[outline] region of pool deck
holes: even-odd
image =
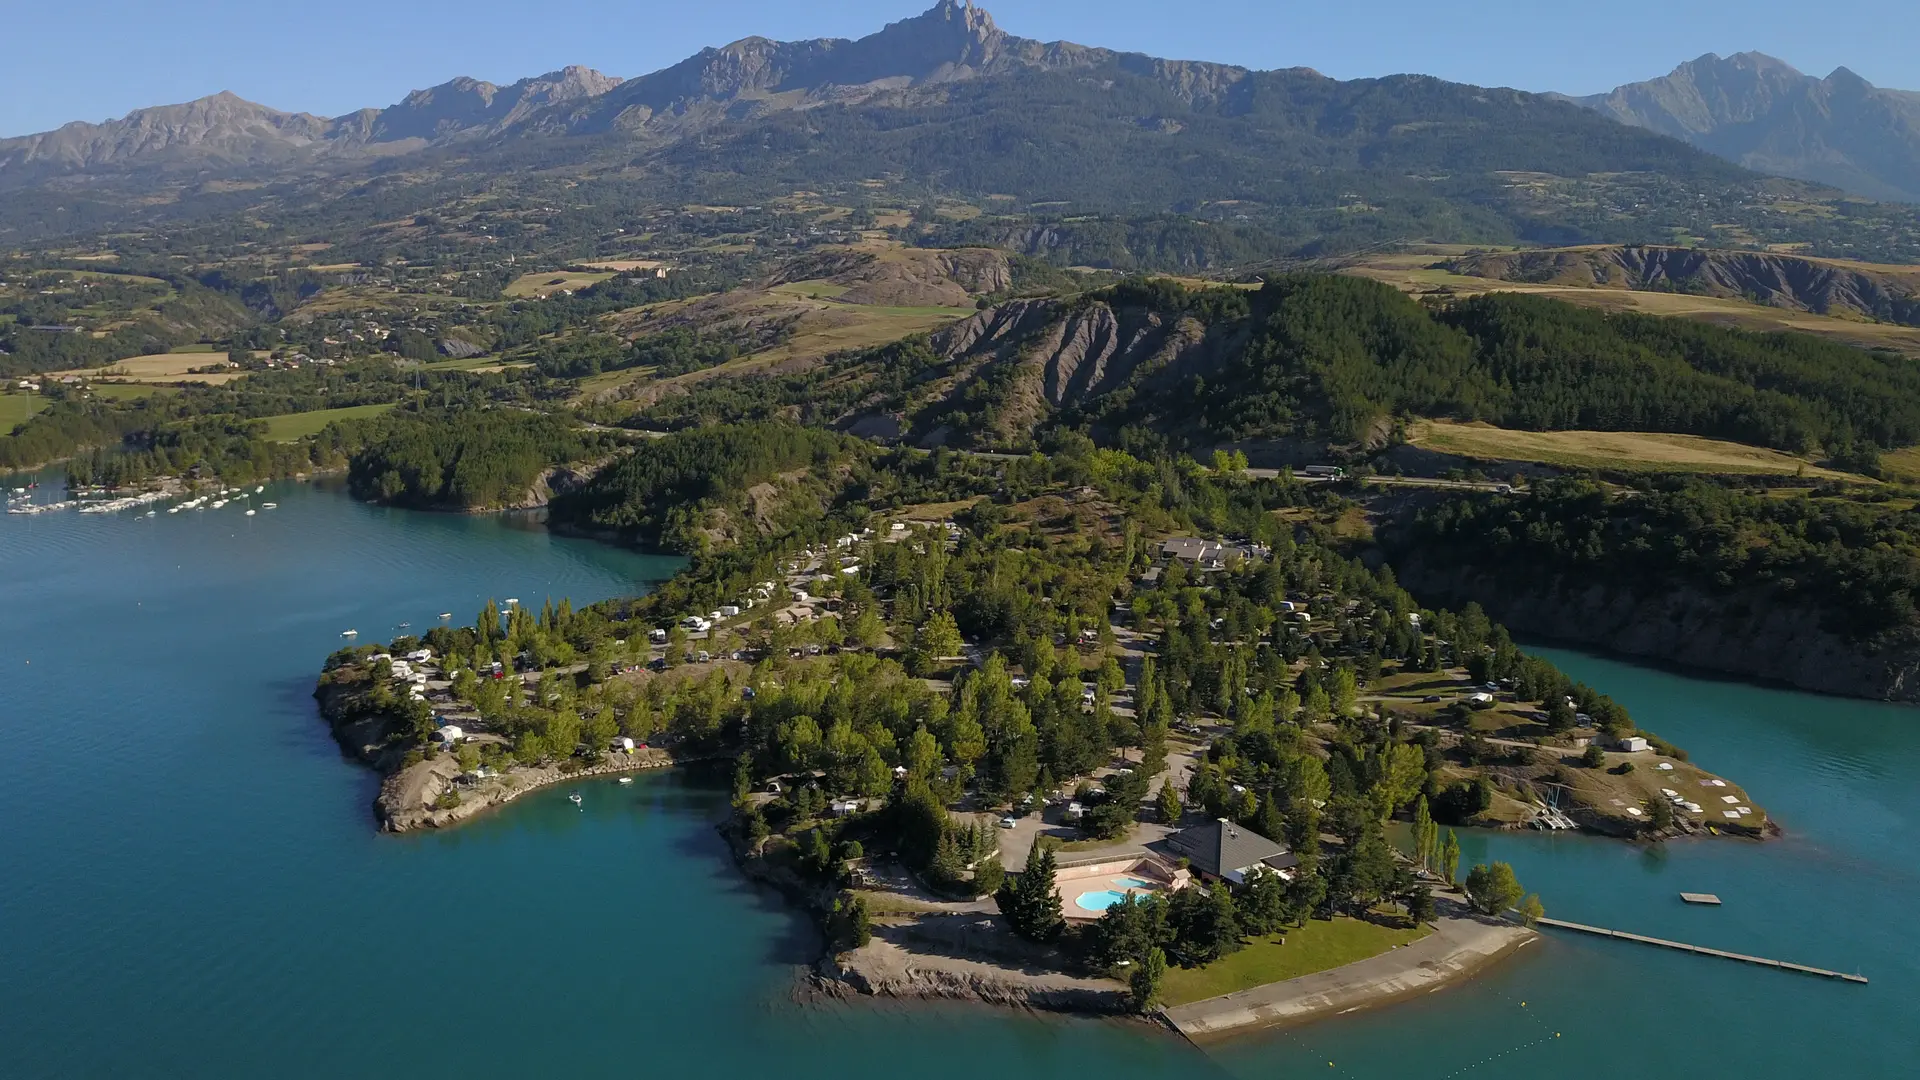
[[[1106,907],[1088,908],[1079,905],[1079,899],[1090,894],[1113,894],[1113,903],[1126,894],[1140,895],[1165,892],[1184,884],[1184,873],[1175,871],[1148,853],[1066,863],[1057,871],[1056,882],[1064,916],[1071,920],[1096,920],[1105,913]]]
[[[1352,1011],[1441,989],[1446,984],[1469,977],[1483,967],[1531,943],[1538,935],[1524,926],[1472,915],[1459,901],[1443,901],[1435,932],[1415,943],[1345,966],[1165,1010],[1164,1017],[1176,1030],[1194,1040],[1246,1030],[1281,1026]]]

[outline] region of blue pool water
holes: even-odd
[[[1127,894],[1114,890],[1104,890],[1080,894],[1075,901],[1076,906],[1087,911],[1104,911],[1120,902]]]
[[[1140,878],[1131,876],[1115,879],[1115,885],[1127,888],[1152,890],[1159,888],[1158,883]]]

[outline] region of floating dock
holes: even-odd
[[[1723,903],[1715,894],[1683,892],[1679,895],[1682,900],[1689,904],[1717,906]]]
[[[1869,980],[1863,976],[1698,946],[1556,919],[1541,917],[1536,920],[1538,925],[1574,931],[1752,964],[1854,983],[1867,984]]]

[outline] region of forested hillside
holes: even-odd
[[[1681,320],[1601,313],[1538,297],[1494,293],[1441,307],[1424,307],[1385,285],[1345,276],[1296,275],[1276,278],[1257,291],[1185,288],[1169,281],[1131,283],[1065,300],[1015,302],[936,335],[926,346],[898,345],[868,354],[869,388],[909,419],[908,437],[1004,448],[1021,448],[1045,431],[1068,426],[1114,440],[1133,428],[1201,447],[1222,441],[1301,437],[1340,443],[1385,443],[1399,420],[1436,416],[1524,429],[1677,432],[1739,441],[1871,469],[1875,451],[1920,443],[1920,372],[1902,358],[1788,334],[1759,335]],[[763,381],[747,385],[817,405],[847,386],[845,365],[838,375],[778,388]],[[748,388],[728,389],[737,402]]]
[[[607,452],[607,440],[579,428],[568,418],[513,409],[460,410],[391,415],[368,423],[374,431],[364,447],[353,455],[348,480],[356,496],[394,504],[433,509],[486,509],[520,504],[547,470],[556,464],[585,462]]]
[[[1622,494],[1585,480],[1536,483],[1529,494],[1447,502],[1422,512],[1392,544],[1398,549],[1421,549],[1431,561],[1495,569],[1507,578],[1604,582],[1649,593],[1684,587],[1714,593],[1759,587],[1771,589],[1778,602],[1816,607],[1829,631],[1851,642],[1908,641],[1920,633],[1920,514],[1891,505],[1840,498],[1749,494],[1703,483]]]
[[[646,442],[577,490],[555,498],[549,518],[559,526],[612,533],[644,546],[683,552],[701,550],[715,538],[791,528],[797,517],[818,517],[840,493],[846,467],[872,451],[866,443],[820,430],[772,422],[693,430]]]

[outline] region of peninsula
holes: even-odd
[[[699,759],[733,762],[733,813],[725,828],[743,868],[816,915],[828,947],[813,980],[821,993],[963,998],[1079,1012],[1153,1012],[1195,1035],[1340,1011],[1467,975],[1532,937],[1509,913],[1540,911],[1503,864],[1462,868],[1452,826],[1569,828],[1648,840],[1692,833],[1763,837],[1772,826],[1740,790],[1634,723],[1624,707],[1521,650],[1473,604],[1458,612],[1424,609],[1383,570],[1370,570],[1313,523],[1347,505],[1328,486],[1189,463],[1177,477],[1190,499],[1175,512],[1161,504],[1152,467],[1121,452],[1074,446],[1048,460],[930,455],[772,424],[691,432],[648,442],[552,505],[553,524],[626,538],[708,537],[684,571],[645,597],[593,606],[489,604],[471,626],[442,625],[417,638],[345,648],[330,658],[315,694],[343,747],[386,774],[375,810],[387,830],[448,826],[542,785]],[[710,454],[719,480],[698,505],[676,504],[655,489]],[[1385,829],[1396,817],[1413,823],[1412,850],[1397,851]]]

